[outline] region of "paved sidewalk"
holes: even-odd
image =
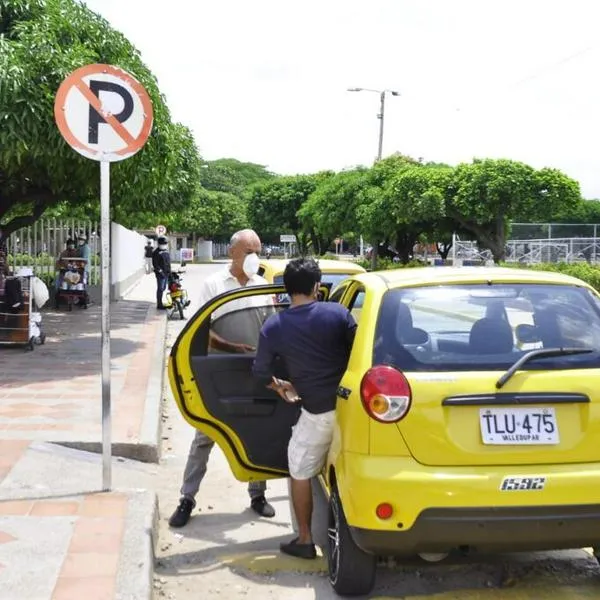
[[[72,312],[51,310],[43,313],[43,328],[47,335],[46,344],[29,352],[22,346],[0,345],[0,439],[53,441],[95,451],[101,448],[101,409],[100,304],[94,304],[86,310],[75,307]],[[157,462],[160,418],[159,406],[162,387],[164,346],[166,323],[165,315],[156,311],[153,302],[155,281],[151,274],[145,277],[124,299],[111,305],[112,399],[112,435],[115,455]]]
[[[147,489],[155,475],[156,466],[120,459],[113,460],[113,479],[115,492],[101,493],[101,456],[50,444],[11,440],[0,440],[0,598],[6,600],[151,600],[154,555],[153,538],[157,516],[156,495],[152,492],[131,488],[133,480]]]
[[[152,597],[153,535],[157,516],[156,495],[151,491],[156,474],[160,444],[161,402],[164,368],[166,317],[154,308],[155,277],[147,276],[122,300],[111,305],[112,375],[112,423],[113,455],[147,461],[143,463],[122,458],[113,458],[113,492],[101,493],[102,474],[101,455],[79,450],[101,451],[100,305],[92,305],[86,310],[76,308],[71,312],[50,310],[43,313],[43,327],[47,335],[46,344],[28,352],[24,347],[0,345],[0,599],[7,600],[144,600]]]

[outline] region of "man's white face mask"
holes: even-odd
[[[247,277],[250,278],[257,274],[259,269],[259,257],[255,252],[246,256],[244,260],[242,268]]]
[[[160,250],[166,250],[168,247],[169,246],[165,244],[161,244],[158,246]]]

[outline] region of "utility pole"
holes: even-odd
[[[385,109],[385,99],[386,93],[390,93],[393,96],[400,96],[399,91],[384,89],[386,90],[377,90],[366,88],[357,88],[348,88],[348,91],[353,92],[359,92],[364,91],[378,93],[380,96],[380,110],[377,116],[380,122],[379,128],[378,147],[377,156],[375,162],[382,160],[383,148],[384,127]],[[377,262],[378,243],[376,240],[372,247],[371,262],[371,268],[375,270]],[[360,239],[361,255],[362,257],[363,242],[361,234]]]

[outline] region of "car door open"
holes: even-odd
[[[285,402],[274,392],[254,379],[251,368],[256,354],[250,349],[257,347],[261,325],[272,315],[288,308],[289,304],[276,302],[277,295],[286,292],[281,284],[243,288],[220,295],[202,307],[192,318],[175,343],[169,361],[169,376],[175,399],[184,418],[194,427],[204,432],[217,442],[225,454],[234,475],[241,480],[250,480],[287,477],[287,448],[292,428],[298,417],[299,407]],[[221,339],[246,346],[246,351],[229,352],[213,347],[209,339],[216,334]],[[287,377],[283,363],[275,367],[275,376],[283,378]],[[325,286],[321,291],[326,300],[329,290]]]

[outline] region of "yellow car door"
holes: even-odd
[[[292,427],[298,418],[299,406],[287,403],[253,377],[252,368],[261,326],[272,314],[288,308],[289,304],[276,304],[273,297],[286,291],[282,285],[267,285],[242,288],[217,296],[198,310],[176,340],[169,358],[169,381],[179,410],[188,423],[211,437],[224,452],[234,476],[241,481],[288,477],[287,449]],[[226,351],[213,345],[209,340],[215,334],[232,345],[237,345],[236,351]],[[275,376],[287,378],[284,366],[278,363],[275,367]],[[328,299],[329,288],[323,287],[320,292],[324,300]]]

